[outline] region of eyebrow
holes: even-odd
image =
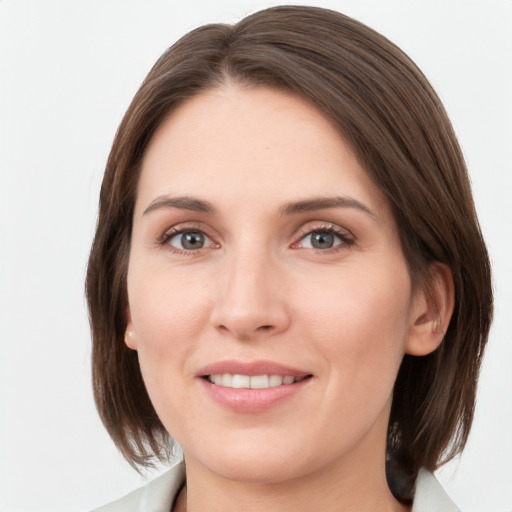
[[[351,197],[343,196],[338,196],[334,197],[319,197],[287,203],[279,209],[280,215],[295,215],[324,209],[341,208],[355,208],[367,214],[373,218],[377,219],[376,215],[362,202]],[[216,214],[216,210],[210,202],[192,197],[188,196],[175,197],[165,196],[159,196],[150,203],[148,207],[144,210],[143,215],[159,209],[170,208],[174,208],[188,210],[212,215]]]
[[[202,200],[188,196],[177,197],[159,196],[150,203],[148,207],[144,210],[143,215],[145,215],[156,210],[166,208],[174,208],[194,211],[214,215],[216,211],[212,204],[207,201]]]
[[[316,211],[317,210],[337,208],[354,208],[363,212],[375,219],[378,217],[365,204],[354,198],[346,196],[338,196],[334,197],[320,197],[288,203],[280,208],[280,215],[292,215]]]

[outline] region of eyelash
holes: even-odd
[[[303,249],[312,250],[318,253],[328,254],[342,250],[355,244],[356,240],[354,236],[346,230],[333,224],[327,224],[313,227],[306,226],[301,228],[293,237],[299,239],[290,246],[293,248],[301,249],[298,245],[307,237],[317,233],[327,233],[333,235],[339,239],[340,243],[330,248],[323,249],[313,248],[302,248]],[[186,233],[201,233],[210,240],[215,249],[220,245],[212,240],[214,239],[206,233],[203,227],[195,225],[188,225],[175,227],[164,233],[157,243],[161,246],[168,248],[172,253],[185,255],[196,254],[203,248],[193,250],[187,249],[179,249],[171,245],[170,242],[173,238]]]
[[[327,249],[314,249],[306,248],[323,254],[327,254],[339,251],[354,245],[356,241],[355,237],[345,229],[339,227],[333,224],[326,224],[313,227],[308,226],[302,227],[297,234],[298,241],[291,245],[296,246],[305,239],[315,233],[327,233],[335,236],[341,240],[339,244]]]
[[[175,247],[171,245],[170,241],[174,238],[182,234],[189,233],[200,233],[210,240],[214,246],[219,246],[213,240],[205,231],[203,227],[195,225],[188,225],[186,226],[178,227],[174,227],[169,230],[165,232],[158,242],[160,246],[168,248],[173,253],[186,255],[191,254],[196,254],[201,250],[199,249],[192,250],[186,249],[180,249]]]

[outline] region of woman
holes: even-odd
[[[423,75],[399,49],[366,26],[333,11],[304,7],[277,7],[251,15],[233,26],[210,25],[187,34],[160,58],[138,91],[119,128],[108,162],[101,193],[99,222],[88,267],[87,290],[93,334],[93,375],[96,399],[102,420],[121,452],[135,467],[149,465],[153,458],[169,459],[175,439],[183,451],[185,459],[147,487],[101,510],[215,510],[219,509],[270,510],[457,510],[430,473],[463,449],[472,421],[477,377],[492,313],[489,261],[477,221],[462,155],[442,105]]]

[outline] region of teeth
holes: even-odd
[[[267,375],[262,375],[260,376],[252,376],[250,379],[250,385],[251,389],[264,389],[269,387],[269,376]]]
[[[271,375],[269,378],[269,386],[272,387],[279,386],[283,384],[283,377],[279,375]]]
[[[251,376],[235,374],[216,374],[214,375],[210,375],[208,379],[212,384],[238,389],[242,388],[249,389],[264,389],[277,386],[290,384],[304,380],[305,377],[299,377],[275,375],[263,375]]]
[[[243,375],[233,375],[232,380],[232,387],[237,389],[240,388],[250,388],[250,382],[251,378],[249,376]],[[222,378],[222,383],[223,385],[224,381]]]

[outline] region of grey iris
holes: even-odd
[[[334,244],[334,235],[330,233],[324,232],[316,232],[311,234],[311,243],[312,247],[319,249],[325,249],[332,248]]]
[[[205,242],[203,233],[197,232],[188,232],[183,234],[182,233],[181,241],[183,248],[188,250],[191,249],[199,249],[203,247]]]

